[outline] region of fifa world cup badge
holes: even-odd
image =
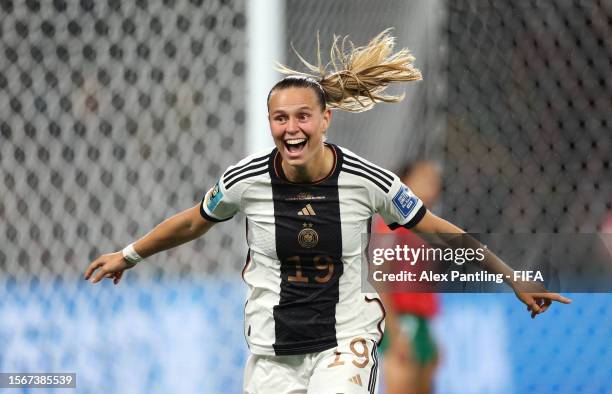
[[[223,193],[221,191],[219,187],[218,181],[211,191],[209,197],[207,206],[208,210],[212,212],[217,206],[223,197]]]
[[[407,218],[417,204],[417,199],[415,196],[411,196],[407,188],[403,184],[392,200],[395,206],[405,219]]]

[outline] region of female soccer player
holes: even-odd
[[[227,220],[241,210],[247,218],[248,259],[242,275],[248,286],[244,331],[251,353],[245,370],[244,389],[245,393],[375,393],[378,368],[376,347],[382,336],[384,311],[377,295],[360,292],[361,262],[365,255],[360,236],[367,232],[371,217],[378,212],[391,227],[402,226],[430,233],[462,233],[461,229],[427,211],[420,200],[394,175],[344,148],[324,142],[334,108],[355,112],[370,109],[378,102],[399,102],[403,97],[385,95],[384,90],[392,82],[420,80],[421,74],[413,65],[413,58],[406,49],[393,53],[393,39],[385,30],[364,47],[345,49],[345,42],[334,41],[331,66],[335,69],[328,75],[320,60],[317,66],[304,62],[315,75],[301,74],[283,67],[282,71],[291,75],[278,82],[268,95],[268,117],[275,148],[249,157],[228,168],[199,204],[167,219],[142,238],[118,252],[103,255],[89,265],[84,276],[95,284],[105,277],[119,282],[125,270],[133,267],[144,258],[200,237],[216,223]],[[516,294],[536,314],[546,311],[552,300],[570,302],[557,294]],[[492,253],[488,258],[498,270],[499,265]]]

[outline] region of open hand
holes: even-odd
[[[121,251],[113,253],[106,254],[99,257],[90,264],[85,272],[84,276],[85,280],[89,280],[91,278],[91,283],[96,283],[105,278],[113,279],[113,283],[116,285],[120,281],[124,271],[135,266],[135,264],[130,264],[124,259]]]

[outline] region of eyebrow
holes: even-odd
[[[312,107],[308,106],[302,106],[295,110],[294,112],[298,112],[306,110],[311,111],[313,110]],[[288,112],[287,111],[279,109],[272,112],[272,115],[280,114],[284,114]]]

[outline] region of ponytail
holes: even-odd
[[[278,69],[281,73],[291,76],[286,78],[313,80],[318,82],[324,93],[325,105],[330,108],[336,108],[351,112],[362,112],[373,108],[376,103],[380,102],[395,103],[403,100],[405,94],[397,95],[390,95],[383,93],[389,84],[396,82],[418,81],[422,79],[421,73],[413,64],[415,59],[406,48],[393,52],[395,41],[394,37],[389,34],[390,29],[386,29],[375,37],[364,47],[354,47],[353,43],[346,36],[342,39],[338,36],[334,36],[330,53],[330,62],[326,65],[322,64],[319,40],[317,36],[317,62],[316,66],[307,61],[294,49],[295,53],[303,64],[308,68],[309,72],[299,72],[279,64]],[[277,84],[272,90],[281,86]]]

